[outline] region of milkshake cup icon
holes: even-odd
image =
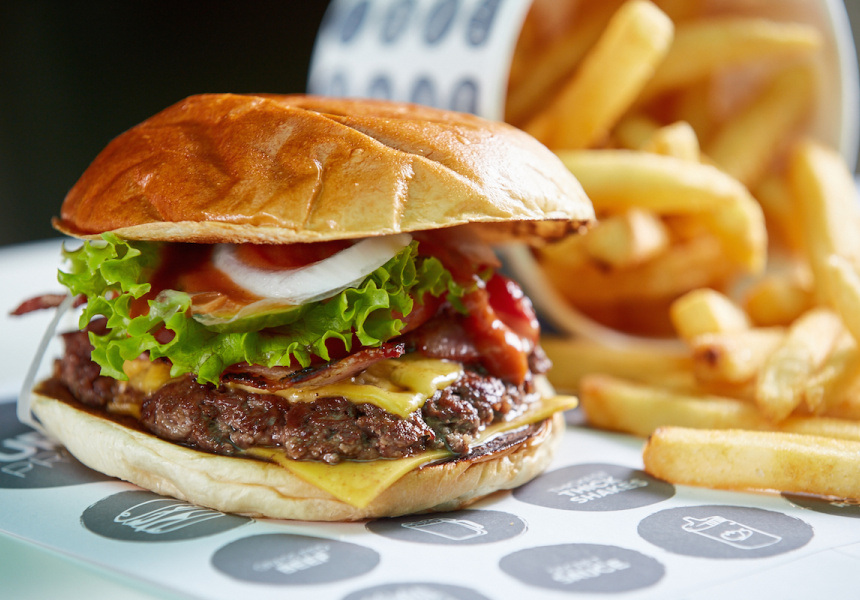
[[[486,529],[481,525],[472,521],[463,519],[441,518],[432,518],[423,520],[404,523],[400,525],[405,528],[420,531],[454,541],[461,541],[479,537],[488,533]]]
[[[715,515],[699,519],[687,516],[682,519],[686,522],[682,526],[682,530],[702,536],[742,550],[754,550],[770,546],[780,542],[782,538],[747,525]]]

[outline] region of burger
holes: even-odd
[[[189,97],[118,136],[100,153],[67,195],[54,227],[84,242],[65,249],[59,279],[80,309],[80,330],[63,334],[64,350],[49,378],[35,385],[23,411],[89,467],[157,492],[225,512],[301,520],[353,520],[459,508],[496,491],[521,485],[545,469],[564,429],[560,414],[576,400],[554,395],[543,375],[550,366],[539,345],[539,327],[532,305],[515,282],[504,276],[491,246],[500,242],[541,243],[587,226],[595,215],[579,184],[550,151],[519,130],[472,116],[408,104],[302,96],[209,94]],[[53,302],[44,298],[31,301],[21,312]]]

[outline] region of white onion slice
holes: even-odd
[[[411,242],[412,236],[406,233],[393,235],[367,238],[325,259],[303,267],[276,271],[256,268],[241,261],[236,252],[236,247],[231,244],[218,244],[213,252],[213,265],[230,278],[235,284],[260,297],[279,299],[289,304],[298,305],[329,298],[346,289],[357,285],[371,273],[383,265]]]

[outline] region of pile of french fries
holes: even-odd
[[[507,118],[551,147],[578,178],[594,204],[600,221],[592,230],[545,247],[535,255],[549,279],[574,310],[624,336],[585,335],[545,339],[543,345],[556,367],[549,376],[558,389],[579,394],[583,411],[592,426],[648,437],[643,456],[647,472],[671,482],[719,488],[769,490],[860,499],[860,221],[852,172],[837,152],[808,137],[811,116],[816,108],[816,63],[823,41],[814,26],[713,12],[700,1],[596,0],[568,4],[571,18],[527,21],[511,70]]]

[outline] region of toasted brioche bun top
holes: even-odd
[[[308,242],[415,231],[473,223],[494,224],[503,237],[555,237],[594,220],[593,208],[578,182],[550,151],[526,134],[510,126],[465,114],[412,105],[374,100],[356,100],[301,96],[211,94],[192,96],[168,108],[117,137],[98,156],[67,195],[54,227],[74,237],[92,238],[109,231],[127,239],[169,241],[279,243]]]

